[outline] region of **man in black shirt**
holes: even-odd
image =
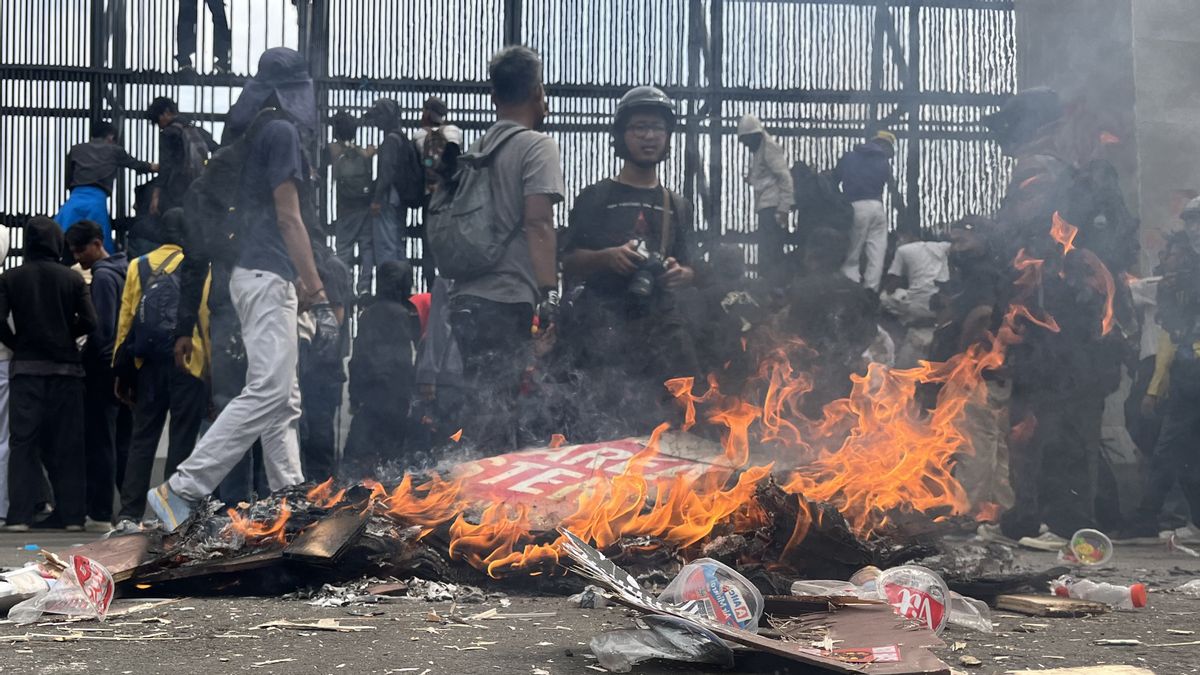
[[[388,260],[405,260],[405,248],[407,209],[419,207],[423,202],[425,191],[425,173],[415,145],[401,129],[401,109],[393,99],[381,98],[363,115],[363,121],[374,124],[385,136],[378,149],[378,173],[369,209],[370,243],[359,247],[361,267],[357,290],[361,294],[369,292],[375,267]]]
[[[657,167],[668,155],[676,108],[663,92],[653,87],[637,87],[626,94],[619,103],[613,127],[613,146],[624,163],[617,177],[586,187],[574,203],[564,244],[564,271],[568,286],[575,300],[570,320],[564,321],[563,336],[579,368],[587,375],[591,401],[583,402],[580,419],[592,428],[585,435],[646,433],[665,418],[663,381],[675,377],[699,375],[694,348],[674,291],[692,282],[690,204],[660,184]]]
[[[72,225],[82,220],[90,220],[100,225],[104,234],[104,248],[111,253],[115,251],[111,233],[111,222],[106,201],[112,192],[115,179],[121,167],[129,168],[138,173],[157,172],[159,165],[137,160],[116,143],[116,128],[108,122],[99,121],[92,124],[91,139],[87,142],[73,146],[68,153],[66,183],[70,196],[60,209],[54,219],[64,231]]]

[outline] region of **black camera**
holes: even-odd
[[[643,259],[639,264],[628,285],[628,290],[632,295],[642,298],[647,298],[653,294],[657,278],[666,271],[665,258],[657,252],[649,250],[644,240],[639,240],[636,251]]]

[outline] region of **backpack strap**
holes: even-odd
[[[660,242],[660,253],[664,259],[667,257],[670,248],[672,207],[671,191],[660,183],[660,188],[663,194],[662,218]]]
[[[151,274],[154,277],[161,276],[165,270],[173,260],[182,255],[182,251],[176,251],[172,252],[166,259],[155,268]],[[149,264],[148,256],[143,258],[146,262],[147,268]]]

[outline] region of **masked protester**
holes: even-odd
[[[586,187],[575,201],[564,243],[564,274],[574,297],[570,322],[564,322],[563,337],[570,345],[575,364],[585,374],[586,410],[580,410],[580,422],[594,421],[592,430],[576,430],[586,435],[646,433],[666,419],[662,404],[666,393],[662,382],[673,377],[697,375],[698,365],[675,291],[693,282],[691,205],[662,184],[658,168],[670,151],[670,136],[675,126],[675,106],[661,90],[646,86],[633,88],[619,101],[612,130],[614,150],[623,163],[617,177]]]
[[[760,276],[775,281],[777,286],[782,286],[794,275],[785,268],[784,248],[788,234],[788,218],[794,202],[794,185],[785,154],[777,140],[766,131],[758,117],[749,114],[743,116],[739,122],[737,134],[739,142],[751,152],[751,162],[744,180],[753,188],[757,218],[757,240],[760,264]]]
[[[405,248],[407,209],[421,207],[425,198],[425,173],[417,146],[403,133],[400,107],[393,99],[381,98],[376,101],[364,116],[363,121],[372,124],[385,135],[378,149],[378,172],[369,209],[369,238],[365,233],[359,245],[361,267],[357,290],[360,295],[369,294],[375,267],[385,262],[404,259]]]
[[[846,200],[850,202],[854,212],[849,244],[842,270],[847,277],[873,290],[879,290],[887,244],[888,217],[883,204],[884,189],[891,187],[895,195],[893,171],[890,163],[895,153],[896,136],[889,131],[878,131],[871,140],[855,147],[838,161],[835,174]],[[898,199],[895,205],[899,210],[904,206]]]
[[[272,48],[262,54],[256,75],[247,82],[230,113],[225,133],[230,142],[247,143],[237,189],[236,211],[241,222],[237,250],[228,253],[234,260],[213,260],[213,297],[222,292],[231,303],[239,326],[235,333],[226,321],[219,333],[214,307],[211,327],[216,353],[229,342],[244,347],[246,370],[244,385],[223,409],[191,454],[163,484],[149,491],[147,498],[154,513],[170,531],[188,518],[195,504],[212,493],[261,436],[267,480],[272,491],[303,482],[298,435],[300,396],[297,369],[298,354],[297,319],[301,308],[312,308],[320,341],[336,342],[340,333],[337,318],[320,280],[302,210],[309,194],[311,170],[304,152],[302,138],[313,139],[317,127],[316,102],[304,57],[289,48]],[[193,352],[193,323],[180,319],[175,348],[176,361],[183,364]],[[181,297],[190,298],[185,282]],[[185,249],[185,265],[193,253]],[[221,151],[210,164],[222,161]]]

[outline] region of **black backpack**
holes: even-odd
[[[408,209],[414,209],[422,207],[424,203],[426,180],[426,174],[421,155],[414,142],[402,133],[398,132],[391,132],[387,137],[397,139],[399,147],[394,176],[394,182],[392,186],[395,190],[402,206]]]
[[[201,175],[210,156],[211,137],[208,132],[189,124],[181,124],[184,150],[184,173],[189,183]]]
[[[134,316],[131,334],[131,355],[141,358],[169,358],[173,351],[181,293],[181,285],[176,271],[166,272],[171,262],[183,253],[175,250],[156,268],[151,268],[148,256],[142,256],[137,261],[139,277],[141,284],[141,296]]]
[[[370,198],[373,188],[372,160],[362,148],[352,144],[343,144],[338,158],[333,162],[332,175],[336,185],[338,200],[348,200],[359,201]]]
[[[831,228],[839,231],[848,232],[853,224],[853,208],[838,187],[836,178],[832,171],[817,172],[803,161],[797,161],[790,170],[793,182],[794,202],[802,228],[807,231],[823,227]]]

